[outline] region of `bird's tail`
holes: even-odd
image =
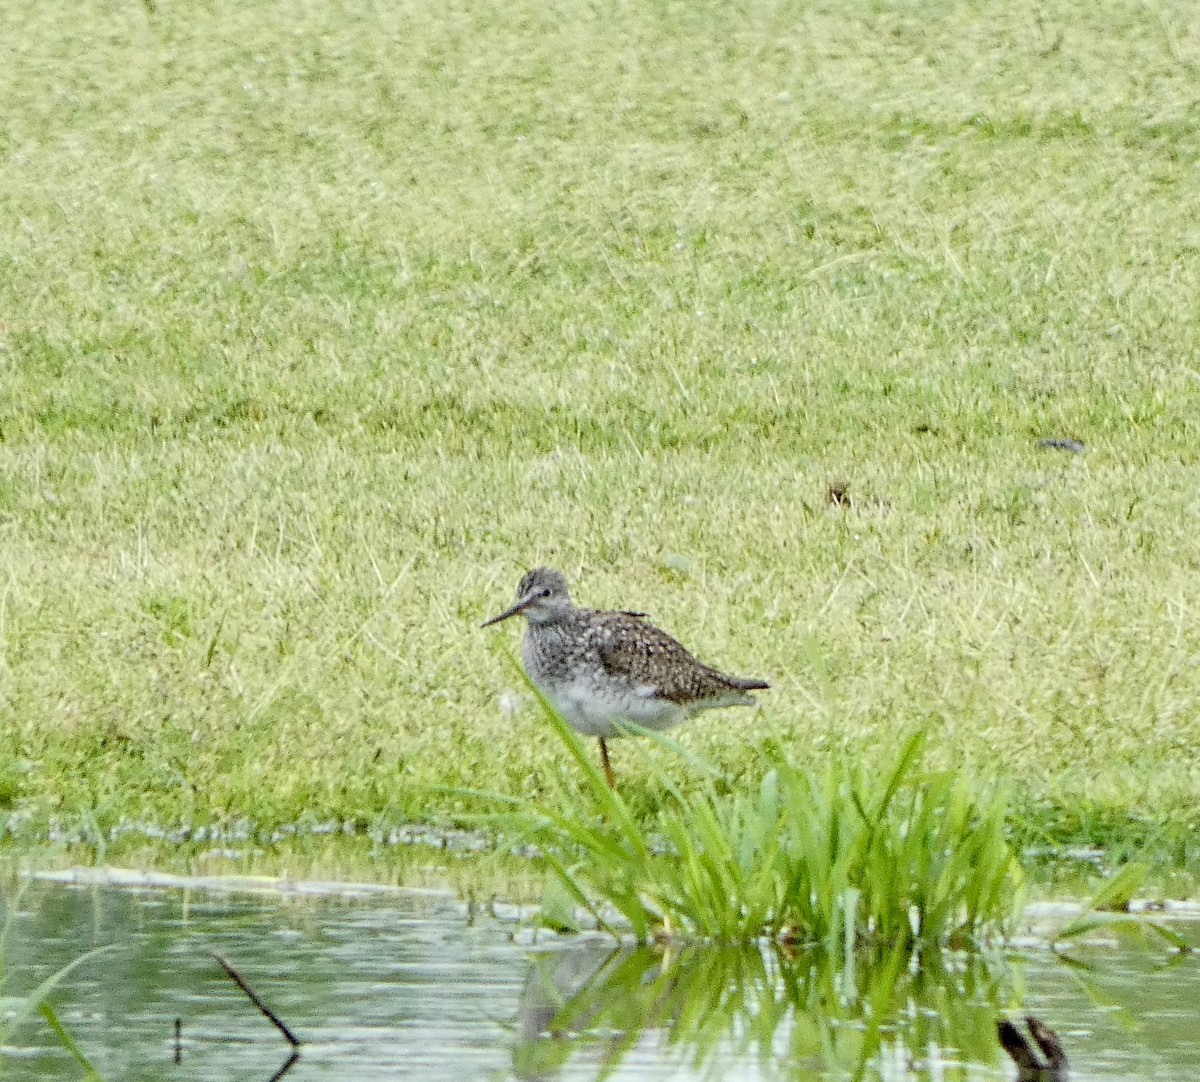
[[[764,680],[753,678],[729,677],[728,681],[731,687],[744,691],[770,689],[770,684]]]

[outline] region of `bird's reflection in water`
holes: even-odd
[[[820,950],[786,951],[770,947],[726,948],[709,944],[679,949],[657,947],[613,948],[610,941],[590,940],[533,954],[521,1001],[513,1065],[518,1079],[552,1079],[573,1058],[595,1064],[595,1077],[606,1077],[644,1042],[652,1042],[660,1059],[663,1047],[675,1048],[680,1065],[701,1071],[721,1063],[755,1064],[760,1078],[911,1078],[939,1070],[947,1049],[955,1049],[955,1062],[996,1063],[996,1015],[1001,1003],[1011,1002],[1011,969],[1002,956],[933,955],[917,965],[908,949],[832,953]]]

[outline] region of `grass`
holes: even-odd
[[[935,759],[1008,775],[1015,837],[1034,848],[1098,844],[1195,875],[1200,786],[1195,468],[1200,454],[1197,288],[1197,27],[1169,7],[1055,0],[1039,8],[886,2],[598,7],[578,0],[330,5],[111,3],[71,7],[17,0],[0,10],[0,155],[0,802],[21,845],[78,825],[251,823],[266,833],[295,821],[394,822],[479,810],[452,790],[498,790],[537,800],[552,791],[560,747],[507,671],[502,650],[474,625],[505,602],[524,568],[553,561],[587,604],[645,609],[707,660],[771,679],[765,718],[796,756],[819,765],[844,753],[874,764],[895,733],[923,726]],[[732,778],[754,778],[762,722],[745,712],[691,723],[679,740]],[[657,813],[662,749],[632,740],[615,749],[623,796],[637,817]],[[1084,440],[1080,456],[1035,446],[1044,435]],[[850,504],[828,505],[829,483],[846,483]]]
[[[551,715],[551,722],[585,777],[584,784],[562,790],[543,807],[514,812],[513,820],[536,847],[566,897],[589,911],[599,925],[619,937],[626,929],[641,943],[665,936],[735,945],[764,940],[820,947],[836,958],[883,944],[915,955],[947,948],[982,948],[998,944],[1013,930],[1024,906],[1024,879],[1019,859],[1005,838],[1006,804],[1002,794],[986,789],[981,793],[961,773],[921,771],[925,734],[913,733],[881,773],[835,758],[821,774],[795,766],[777,744],[765,750],[766,769],[756,789],[740,789],[706,768],[710,783],[695,797],[680,792],[664,769],[661,781],[669,796],[659,817],[648,828],[637,821],[620,795],[610,788],[564,720]]]
[[[542,927],[578,933],[591,922],[621,943],[777,947],[823,952],[828,964],[853,971],[857,957],[885,947],[916,968],[948,951],[981,953],[1009,944],[1026,914],[1027,877],[1020,852],[1009,842],[1009,810],[1004,787],[951,770],[928,771],[925,732],[910,733],[891,760],[868,768],[837,755],[819,772],[795,763],[776,739],[762,745],[760,780],[754,788],[729,779],[698,756],[687,756],[695,773],[706,780],[698,793],[684,792],[664,766],[657,779],[666,797],[656,818],[640,821],[591,759],[582,741],[545,699],[540,699],[550,724],[582,780],[565,780],[542,806],[495,794],[496,819],[521,836],[549,874],[537,918]],[[1130,910],[1151,872],[1146,863],[1129,861],[1088,892],[1079,911],[1037,935],[1048,946],[1070,943],[1098,930],[1127,933],[1184,954],[1192,949],[1186,938],[1169,925]],[[681,750],[668,736],[639,730],[671,751]]]

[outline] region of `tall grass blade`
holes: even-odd
[[[1103,884],[1086,904],[1081,912],[1058,931],[1055,938],[1064,939],[1076,938],[1100,927],[1135,920],[1127,914],[1107,912],[1125,906],[1143,884],[1148,874],[1148,867],[1139,863],[1130,863],[1123,867]]]
[[[18,996],[6,995],[4,998],[7,1009],[5,1018],[0,1027],[0,1044],[10,1043],[14,1033],[33,1013],[40,1003],[46,1000],[55,987],[74,970],[94,958],[117,949],[118,944],[111,944],[91,950],[76,958],[47,977],[35,988],[27,994]]]
[[[59,1020],[57,1015],[49,1002],[42,1000],[36,1005],[52,1030],[66,1049],[83,1069],[85,1076],[90,1082],[103,1082],[100,1075]]]

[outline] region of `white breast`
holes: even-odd
[[[686,708],[671,702],[653,697],[653,690],[649,688],[636,688],[622,694],[600,694],[593,683],[583,681],[573,681],[542,688],[547,697],[572,726],[585,734],[603,737],[620,735],[619,722],[626,721],[654,730],[665,730],[685,719],[689,712]]]

